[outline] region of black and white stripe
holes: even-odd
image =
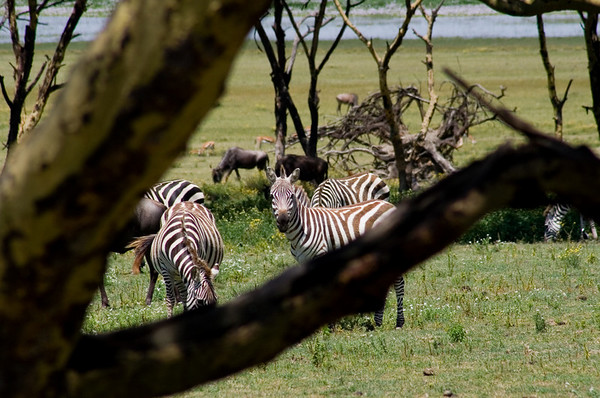
[[[183,301],[185,311],[203,306],[216,304],[217,298],[212,282],[223,257],[223,240],[216,226],[214,216],[203,205],[192,202],[183,202],[174,205],[168,209],[163,216],[163,222],[158,234],[140,238],[136,242],[136,261],[140,261],[148,249],[150,249],[150,262],[156,276],[159,271],[164,278],[166,289],[168,316],[171,317],[176,300]],[[154,286],[151,279],[151,285],[152,291]]]
[[[563,221],[568,212],[572,209],[569,204],[562,203],[558,203],[549,207],[546,212],[544,238],[545,241],[552,241],[556,240],[563,226]],[[590,219],[587,219],[580,214],[580,239],[588,239],[589,237],[586,231],[586,227],[589,226],[593,240],[598,238],[594,221]]]
[[[298,180],[300,170],[296,169],[288,178],[284,173],[281,177],[277,177],[272,169],[267,169],[267,176],[271,184],[271,194],[273,211],[279,230],[285,234],[291,245],[291,252],[298,262],[305,262],[347,244],[375,226],[395,209],[394,205],[382,200],[372,200],[337,208],[308,207],[297,196],[298,187],[293,184]]]
[[[174,204],[186,201],[194,202],[200,204],[204,203],[204,195],[199,186],[189,181],[180,179],[161,182],[150,188],[144,195],[147,198],[152,199],[169,207],[173,206]]]
[[[320,207],[335,208],[358,203],[373,199],[388,200],[390,193],[389,187],[381,178],[374,174],[366,172],[339,179],[328,179],[321,183],[315,190],[311,201],[311,205]]]
[[[317,207],[338,208],[344,206],[355,204],[375,199],[384,200],[388,200],[390,193],[389,187],[381,178],[374,174],[370,173],[362,173],[339,179],[327,179],[317,187],[311,201],[312,206]],[[397,306],[396,327],[401,328],[405,322],[403,307],[403,302],[405,286],[405,281],[402,275],[394,283]],[[384,306],[375,313],[374,318],[376,326],[382,326]]]

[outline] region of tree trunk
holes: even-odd
[[[268,1],[252,2],[232,0],[193,2],[186,1],[132,0],[119,5],[109,25],[81,58],[43,125],[14,149],[6,163],[0,183],[0,331],[0,397],[66,396],[65,365],[78,338],[85,311],[102,279],[111,236],[123,225],[141,194],[159,178],[184,148],[189,137],[220,95],[233,58],[251,26],[266,9]]]
[[[594,116],[599,136],[600,138],[600,42],[597,31],[598,19],[598,12],[594,13],[588,13],[586,18],[584,18],[584,34],[586,45],[588,60],[588,67],[590,79],[590,83],[592,98],[592,105],[591,109]]]

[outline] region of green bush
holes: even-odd
[[[268,199],[268,185],[265,177],[257,177],[245,179],[241,184],[237,183],[205,184],[201,187],[205,195],[205,203],[217,219],[236,219],[241,213],[258,210],[259,211],[270,209],[270,203]]]
[[[517,242],[530,243],[543,241],[544,237],[544,225],[545,217],[543,213],[544,208],[539,208],[535,209],[505,209],[488,214],[477,223],[466,233],[459,239],[458,243],[468,243],[486,240],[510,242]],[[558,238],[560,240],[572,240],[576,241],[580,239],[580,228],[579,213],[573,210],[568,213],[563,221],[563,225]]]
[[[480,241],[490,239],[493,241],[502,241],[523,242],[530,243],[543,240],[544,230],[544,223],[543,208],[530,210],[518,209],[505,209],[488,214],[484,217],[459,239],[459,243],[467,243]]]

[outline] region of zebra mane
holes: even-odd
[[[183,240],[186,247],[192,259],[193,264],[197,267],[204,272],[205,276],[209,278],[211,273],[210,268],[206,262],[198,256],[197,250],[193,247],[192,242],[188,235],[187,230],[185,226],[185,217],[182,217],[181,222],[181,229],[183,236]]]
[[[296,196],[298,202],[303,204],[302,205],[305,207],[310,207],[310,200],[305,190],[301,185],[297,185],[293,184],[294,195]]]

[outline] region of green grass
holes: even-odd
[[[599,249],[597,245],[566,242],[553,244],[491,243],[485,241],[467,245],[455,245],[406,275],[406,326],[401,330],[394,329],[395,312],[393,295],[389,295],[382,329],[370,330],[371,314],[358,315],[342,321],[334,333],[324,328],[312,337],[289,349],[274,361],[180,395],[186,397],[221,396],[279,396],[284,394],[313,396],[362,394],[368,396],[439,396],[447,389],[462,397],[499,396],[596,396],[600,385],[600,304],[598,292],[600,286]],[[234,222],[226,220],[219,223],[226,242],[226,256],[216,283],[220,301],[224,303],[256,287],[294,263],[285,241],[276,231],[268,213],[257,210],[242,215]],[[148,274],[130,275],[131,255],[112,255],[107,279],[107,288],[112,307],[108,310],[100,309],[98,297],[90,308],[84,331],[93,333],[148,322],[165,316],[164,289],[161,280],[152,307],[143,305]],[[429,368],[434,375],[424,376]]]
[[[184,397],[237,396],[441,396],[447,389],[461,397],[528,396],[600,396],[600,305],[599,300],[600,274],[598,245],[567,242],[552,244],[494,243],[496,236],[466,245],[455,245],[406,275],[406,326],[395,331],[393,296],[389,295],[382,329],[369,330],[371,313],[349,318],[333,333],[325,329],[285,352],[274,361],[180,395]],[[184,152],[163,178],[187,178],[201,185],[207,194],[207,203],[214,211],[225,242],[225,258],[215,285],[221,304],[257,287],[294,263],[284,237],[277,232],[267,204],[258,191],[262,177],[256,170],[242,170],[243,185],[232,177],[227,185],[213,185],[209,174],[227,148],[233,145],[252,148],[255,135],[273,134],[273,94],[266,58],[249,42],[239,55],[229,79],[225,95],[192,137],[188,149],[198,148],[207,139],[217,142],[216,154],[202,157]],[[496,91],[501,84],[507,88],[503,103],[544,130],[552,131],[552,114],[547,96],[546,81],[535,39],[493,40],[436,39],[434,61],[438,67],[449,66],[470,81]],[[98,298],[90,305],[83,329],[86,333],[97,333],[138,325],[165,317],[164,286],[160,281],[151,307],[144,304],[149,274],[131,275],[132,254],[110,256],[106,280],[111,309],[102,309]],[[592,117],[581,108],[591,103],[583,42],[580,38],[552,39],[548,42],[551,59],[556,66],[558,90],[564,89],[569,78],[574,80],[564,112],[566,141],[576,144],[587,144],[598,150],[598,139]],[[361,99],[378,88],[375,64],[360,42],[343,42],[321,77],[321,124],[335,120],[335,93],[354,90]],[[393,60],[388,81],[425,87],[423,44],[418,41],[407,41]],[[492,151],[507,140],[517,141],[521,138],[498,123],[472,129],[478,143],[467,144],[456,153],[455,159],[459,167]],[[290,89],[305,121],[309,118],[304,98],[309,85],[304,58],[300,53]],[[10,77],[11,48],[6,45],[0,46],[0,73]],[[69,54],[62,79],[86,45],[77,43]],[[8,112],[6,105],[0,106],[0,127],[6,135]],[[51,51],[51,45],[39,46],[38,57]],[[437,74],[438,85],[444,81],[443,75]]]

